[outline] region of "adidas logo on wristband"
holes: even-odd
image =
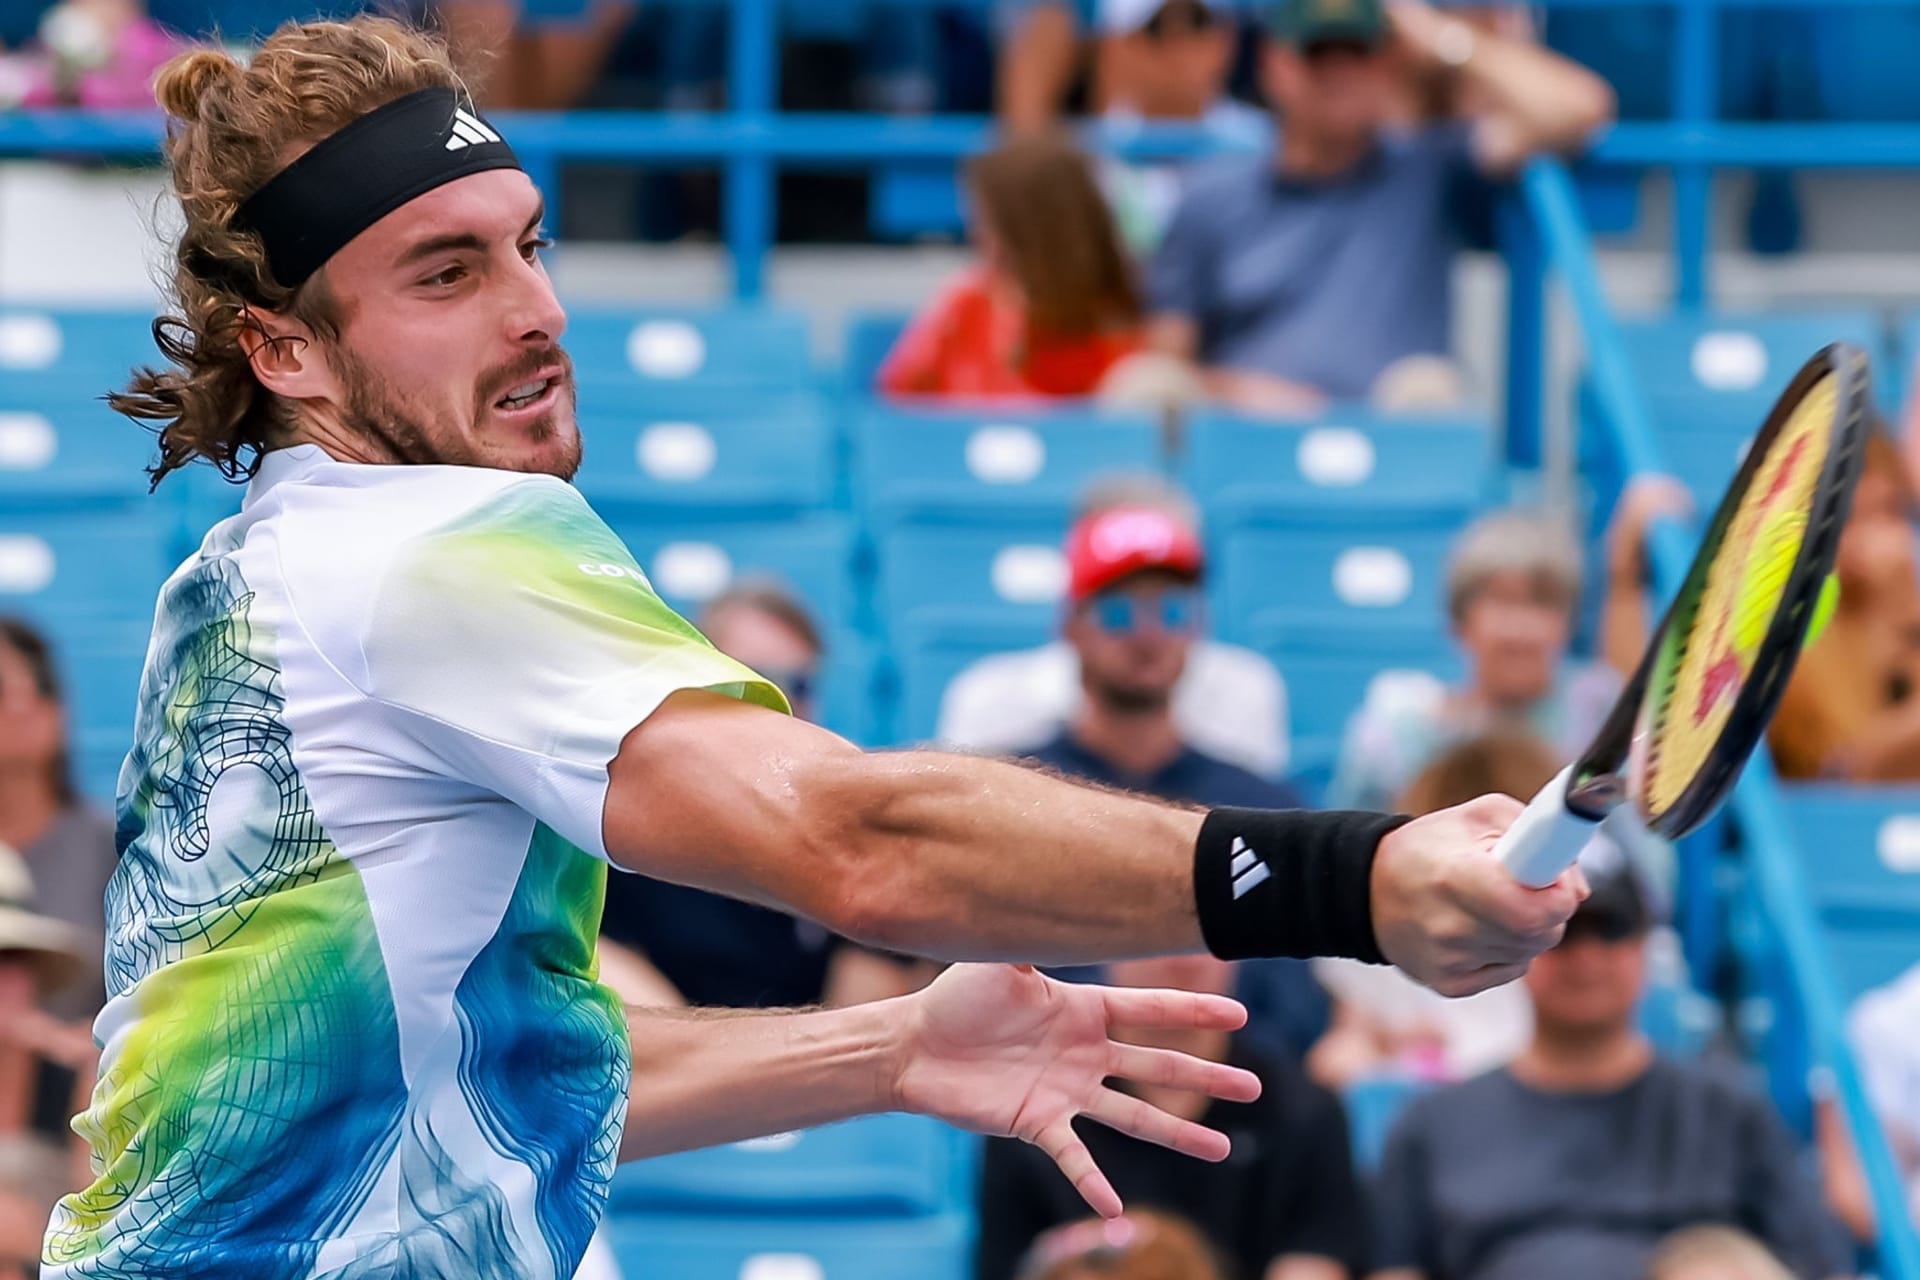
[[[1232,877],[1233,897],[1236,901],[1271,876],[1270,868],[1246,843],[1242,837],[1235,836],[1231,845],[1230,873]]]

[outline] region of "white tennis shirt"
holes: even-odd
[[[569,485],[549,477],[464,467],[347,465],[304,445],[267,455],[238,515],[219,523],[162,589],[118,801],[119,868],[108,891],[108,1002],[95,1027],[103,1052],[99,1087],[76,1128],[92,1144],[95,1181],[56,1209],[45,1247],[49,1277],[152,1275],[570,1277],[600,1216],[620,1137],[629,1071],[625,1021],[618,1000],[597,982],[594,954],[606,874],[601,823],[610,763],[625,735],[676,689],[705,688],[784,708],[779,692],[715,650],[658,599],[628,551]]]

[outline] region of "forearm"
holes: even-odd
[[[1649,641],[1649,613],[1646,588],[1639,583],[1637,575],[1628,570],[1610,571],[1608,588],[1601,609],[1601,657],[1624,677],[1630,678],[1638,666]]]
[[[1048,2],[1035,5],[1014,37],[1005,43],[998,74],[997,108],[1002,124],[1012,131],[1034,131],[1048,128],[1057,118],[1071,80],[1078,39],[1071,10],[1064,5]]]
[[[1517,40],[1482,31],[1474,34],[1471,54],[1460,68],[1460,74],[1490,105],[1490,116],[1518,135],[1511,141],[1520,158],[1541,151],[1571,151],[1582,147],[1591,133],[1611,119],[1615,110],[1612,90],[1603,79],[1582,66],[1532,42]]]
[[[633,1076],[619,1158],[625,1161],[793,1130],[895,1108],[899,1004],[890,1001],[846,1009],[800,1012],[628,1009]]]
[[[1084,787],[1045,772],[987,758],[919,752],[863,758],[841,778],[821,781],[847,826],[827,839],[856,861],[846,877],[860,886],[842,931],[870,945],[946,960],[1011,960],[1048,964],[1068,964],[1194,950],[1202,945],[1192,887],[1194,848],[1203,814],[1134,796]]]

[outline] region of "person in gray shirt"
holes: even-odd
[[[1628,1280],[1642,1275],[1662,1239],[1674,1230],[1701,1224],[1737,1226],[1761,1240],[1802,1280],[1851,1275],[1849,1252],[1781,1121],[1767,1102],[1718,1070],[1658,1056],[1637,1029],[1636,1008],[1645,986],[1648,899],[1624,861],[1589,867],[1593,894],[1572,919],[1563,942],[1535,961],[1525,980],[1536,1010],[1533,1042],[1510,1066],[1421,1097],[1401,1115],[1390,1134],[1376,1186],[1374,1280]]]
[[[1451,265],[1465,209],[1485,200],[1482,178],[1510,174],[1535,153],[1574,150],[1613,115],[1613,95],[1604,80],[1542,47],[1482,31],[1415,0],[1383,6],[1380,0],[1279,0],[1260,65],[1263,88],[1280,121],[1273,154],[1222,159],[1192,174],[1147,273],[1153,346],[1200,364],[1208,393],[1247,412],[1312,413],[1327,399],[1365,399],[1388,368],[1410,357],[1448,355]],[[1409,120],[1402,77],[1409,65],[1454,77],[1480,112],[1469,120],[1422,123]]]

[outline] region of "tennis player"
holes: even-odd
[[[614,1161],[887,1109],[914,1110],[1041,1144],[1102,1214],[1120,1206],[1069,1125],[1079,1115],[1208,1159],[1225,1156],[1226,1139],[1105,1086],[1112,1075],[1242,1099],[1256,1087],[1242,1072],[1109,1041],[1115,1025],[1233,1026],[1238,1006],[1197,996],[1064,988],[1022,967],[965,964],[916,998],[848,1011],[736,1016],[624,1010],[595,979],[594,949],[607,863],[801,913],[865,943],[952,960],[1074,963],[1209,947],[1224,956],[1332,954],[1393,962],[1447,992],[1509,980],[1557,936],[1585,889],[1574,876],[1538,892],[1513,884],[1487,853],[1519,805],[1492,799],[1413,823],[1375,815],[1181,810],[988,760],[923,753],[872,755],[785,715],[782,693],[717,652],[660,602],[627,550],[567,483],[582,454],[562,314],[542,265],[541,198],[497,130],[474,112],[438,42],[387,21],[284,26],[244,68],[217,51],[185,54],[158,77],[172,178],[183,208],[172,315],[155,325],[168,368],[140,372],[115,406],[161,428],[156,481],[198,458],[250,480],[242,513],[217,525],[162,589],[119,801],[120,867],[108,893],[110,1002],[99,1018],[100,1086],[77,1128],[93,1146],[96,1181],[58,1207],[45,1246],[48,1276],[571,1276],[600,1215]]]

